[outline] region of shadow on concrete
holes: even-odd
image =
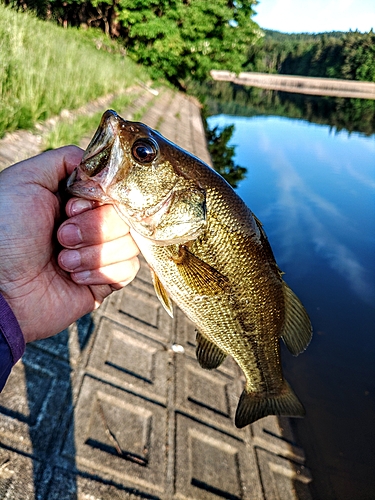
[[[94,330],[91,315],[88,314],[80,319],[73,325],[56,336],[29,345],[23,358],[29,410],[27,421],[29,428],[29,437],[32,447],[34,491],[35,500],[47,499],[52,500],[56,499],[77,500],[77,483],[76,476],[77,472],[75,455],[74,430],[74,396],[80,383],[79,376],[75,369],[84,356],[87,345]],[[22,420],[22,415],[11,415]],[[74,432],[68,432],[69,428]],[[68,454],[63,450],[69,450]]]

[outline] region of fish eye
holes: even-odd
[[[158,152],[158,146],[153,140],[149,139],[139,139],[132,145],[132,154],[134,158],[138,161],[142,163],[149,163],[153,161],[156,157]]]

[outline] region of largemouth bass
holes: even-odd
[[[240,428],[268,415],[304,416],[304,407],[283,377],[280,359],[280,337],[295,356],[303,351],[310,342],[312,331],[310,321],[304,307],[284,281],[261,223],[223,178],[201,160],[167,140],[162,135],[143,124],[124,120],[110,109],[104,113],[99,127],[88,147],[81,162],[68,181],[68,188],[73,195],[113,204],[131,228],[131,233],[150,267],[156,294],[169,314],[173,316],[173,300],[197,327],[196,357],[203,368],[210,369],[218,367],[228,355],[233,357],[245,374],[246,384],[237,407],[235,425]]]

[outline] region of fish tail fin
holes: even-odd
[[[305,409],[287,382],[285,380],[283,386],[279,394],[266,397],[262,397],[256,393],[250,393],[245,390],[243,391],[238,404],[235,419],[235,423],[236,427],[241,428],[254,422],[259,419],[269,415],[280,415],[294,417],[303,417],[305,414]]]

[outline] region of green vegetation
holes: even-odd
[[[288,94],[207,81],[210,69],[225,69],[237,72],[245,70],[254,71],[375,81],[375,35],[372,31],[362,34],[358,32],[290,35],[266,30],[264,35],[252,18],[256,0],[230,2],[223,0],[107,0],[0,0],[0,138],[7,131],[33,127],[36,122],[60,113],[62,109],[73,110],[100,96],[120,92],[138,80],[163,77],[175,86],[195,94],[205,103],[209,114],[221,113],[246,115],[269,114],[305,119],[316,123],[333,124],[334,128],[371,134],[375,131],[375,101],[351,99],[336,99]],[[247,170],[233,163],[234,147],[227,146],[233,131],[230,127],[223,130],[206,130],[209,147],[216,168],[234,187],[245,175]],[[45,140],[45,148],[54,148],[67,143],[75,143],[96,127],[100,117],[100,113],[92,116],[80,116],[60,121]],[[120,111],[129,104],[130,97],[124,94],[110,105]],[[133,115],[133,119],[139,120],[147,109],[141,108]],[[5,7],[4,2],[20,10]]]
[[[208,147],[212,160],[215,169],[232,187],[236,188],[241,180],[242,180],[246,177],[247,169],[234,163],[233,158],[235,155],[235,146],[229,146],[228,143],[232,137],[234,130],[234,125],[227,126],[222,129],[215,127],[213,129],[209,129],[206,123],[206,135],[208,143]]]
[[[161,3],[150,0],[129,1],[121,0],[118,5],[122,7],[119,13],[125,42],[130,54],[139,62],[152,68],[154,76],[165,76],[177,86],[184,87],[184,80],[192,75],[196,79],[205,80],[212,68],[220,68],[239,71],[246,58],[247,47],[257,38],[257,26],[251,19],[253,1],[228,2],[227,0],[192,0],[188,2],[181,0],[165,0]]]
[[[19,13],[0,4],[0,138],[7,131],[32,127],[36,122],[57,114],[63,109],[74,109],[100,96],[119,91],[132,84],[136,78],[148,79],[146,71],[121,54],[122,47],[111,41],[97,30],[87,33],[73,29],[63,29],[51,23],[44,22],[27,13]]]
[[[249,48],[246,70],[253,71],[298,75],[317,77],[323,77],[369,81],[375,82],[375,34],[372,30],[368,33],[352,32],[345,33],[337,32],[312,35],[308,34],[294,34],[290,35],[266,30],[265,37]]]
[[[357,132],[369,136],[375,133],[375,100],[338,98],[289,93],[242,86],[226,82],[215,82],[211,81],[203,84],[195,84],[190,86],[189,91],[195,95],[205,106],[205,112],[207,116],[221,114],[244,116],[269,115],[300,119],[319,124],[328,125],[337,131],[346,130],[350,132]]]
[[[56,124],[44,140],[44,150],[54,149],[67,144],[74,144],[78,145],[83,137],[91,131],[95,130],[100,122],[102,111],[89,116],[83,115],[75,117],[74,120],[62,120]]]
[[[206,80],[211,69],[223,69],[236,72],[252,71],[375,81],[375,35],[372,30],[368,33],[351,32],[347,33],[337,32],[318,34],[286,34],[269,30],[262,31],[252,18],[257,0],[241,0],[235,1],[219,0],[96,0],[0,0],[20,10],[33,11],[41,19],[54,21],[65,27],[87,27],[86,41],[91,41],[96,47],[112,53],[128,54],[133,60],[149,68],[151,76],[156,79],[164,78],[180,89],[185,89],[189,79],[200,81]],[[97,28],[108,36],[98,39],[97,32],[92,28]]]
[[[204,80],[213,68],[240,71],[247,58],[248,47],[262,35],[259,28],[251,18],[256,0],[239,0],[235,2],[223,0],[147,0],[23,0],[7,0],[9,4],[21,8],[34,10],[42,19],[54,19],[63,26],[81,26],[98,27],[111,37],[121,39],[126,52],[136,61],[150,68],[153,78],[165,77],[178,88],[184,88],[184,80],[192,75],[196,79]]]
[[[44,150],[57,148],[67,144],[74,144],[78,145],[83,137],[89,134],[92,134],[100,122],[102,111],[89,115],[73,115],[68,118],[59,120],[48,135],[44,139]],[[136,97],[134,93],[130,94],[119,94],[112,99],[108,107],[115,110],[120,113],[131,104]],[[156,96],[132,113],[131,119],[135,121],[140,120],[158,96]]]

